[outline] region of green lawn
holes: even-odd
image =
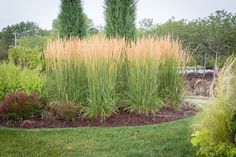
[[[191,130],[190,129],[192,118],[187,119],[169,123],[149,126],[133,127],[107,128],[88,128],[66,129],[38,129],[32,130],[14,129],[0,128],[0,156],[3,157],[74,157],[100,157],[122,157],[126,156],[131,157],[147,157],[151,156],[156,157],[190,157],[194,156],[194,150],[189,142]]]

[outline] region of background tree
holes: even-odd
[[[91,36],[95,35],[99,33],[99,29],[95,26],[92,20],[92,19],[87,18],[88,31],[87,29],[87,31],[89,36]]]
[[[19,24],[15,24],[15,25],[8,26],[2,29],[2,30],[0,33],[0,48],[1,46],[0,55],[0,61],[1,59],[5,59],[7,58],[8,50],[11,45],[14,45],[14,34],[12,33],[16,33],[17,35],[17,39],[19,39],[23,37],[32,37],[38,35],[42,36],[46,36],[49,34],[47,30],[44,30],[40,28],[39,27],[36,23],[32,22],[20,22]]]
[[[82,38],[86,36],[86,32],[88,25],[87,27],[86,17],[83,11],[82,4],[81,0],[61,0],[61,8],[59,16],[59,21],[60,27],[59,25],[60,31],[60,36],[63,37],[78,37]]]
[[[16,31],[17,37],[20,37],[26,36],[41,35],[47,35],[48,33],[49,32],[40,28],[39,27],[36,23],[32,22],[20,22],[19,24],[15,24],[15,25],[8,26],[2,29],[2,31],[0,35],[0,39],[4,41],[7,45],[7,46],[14,45],[14,34]]]
[[[20,47],[26,47],[30,49],[38,48],[43,50],[45,47],[47,43],[51,38],[50,36],[43,36],[39,35],[36,35],[32,36],[24,36],[20,38],[17,39],[17,46]]]
[[[220,67],[229,55],[236,53],[236,14],[229,13],[224,10],[219,10],[205,18],[201,18],[189,21],[183,19],[181,20],[175,20],[175,18],[172,18],[166,22],[162,24],[153,24],[151,20],[147,20],[145,19],[140,22],[141,26],[138,34],[141,36],[161,36],[172,35],[173,39],[180,39],[186,49],[187,48],[194,53],[194,59],[192,63],[197,64],[203,65],[204,60],[206,60],[206,67],[211,69],[214,65],[216,60],[218,60]]]
[[[135,0],[105,0],[105,21],[106,23],[105,28],[105,32],[107,37],[123,37],[128,40],[134,40],[136,36],[136,29],[135,25],[136,15],[136,5],[137,1]]]
[[[146,18],[142,19],[139,23],[141,30],[147,31],[151,31],[155,26],[153,21],[154,20],[149,18]]]
[[[50,32],[50,35],[54,38],[58,38],[60,33],[60,26],[59,19],[57,16],[57,18],[53,20],[52,24],[52,28]]]
[[[100,32],[99,28],[95,26],[91,18],[90,20],[86,15],[85,13],[86,25],[86,29],[87,27],[86,33],[87,31],[86,35],[90,36],[95,35],[99,33],[100,33]],[[57,16],[57,18],[53,20],[52,27],[52,31],[51,29],[50,34],[52,38],[58,38],[60,33],[60,26],[59,19]]]

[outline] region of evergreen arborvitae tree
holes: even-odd
[[[78,37],[82,38],[86,36],[87,26],[86,16],[83,11],[82,4],[81,0],[61,0],[61,5],[59,17],[59,26],[60,24],[59,32],[61,37]]]
[[[136,6],[137,0],[105,0],[105,13],[106,23],[105,30],[107,37],[121,37],[126,39],[127,40],[134,40],[136,36],[136,29],[135,25],[136,15]]]

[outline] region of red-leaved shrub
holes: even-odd
[[[28,94],[21,92],[14,92],[6,95],[3,100],[0,104],[0,112],[3,117],[8,119],[17,120],[22,120],[27,119],[40,113],[42,107],[39,96],[36,94]]]

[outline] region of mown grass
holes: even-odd
[[[147,157],[151,156],[156,157],[193,157],[195,153],[191,145],[190,140],[192,118],[178,121],[164,124],[146,126],[134,127],[106,128],[86,128],[64,129],[42,129],[30,130],[14,129],[0,128],[0,156],[7,157],[75,157],[73,156],[88,157],[98,156],[104,157],[108,156],[117,157]]]

